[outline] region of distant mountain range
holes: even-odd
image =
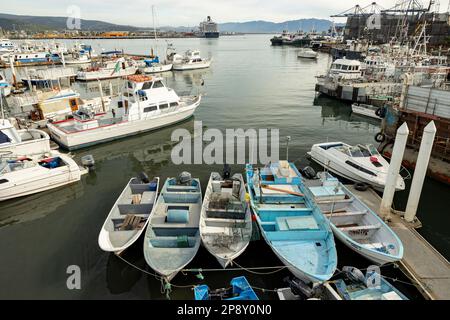
[[[314,29],[319,32],[326,31],[330,28],[333,22],[323,19],[298,19],[279,23],[264,21],[234,22],[224,23],[219,24],[219,31],[224,32],[251,33],[279,33],[285,30],[294,31],[299,30],[310,31]],[[62,30],[66,29],[67,17],[30,16],[20,15],[4,14],[0,13],[0,28],[7,30],[24,30],[31,31]],[[87,20],[81,19],[81,29],[84,31],[132,31],[147,30],[150,28],[142,28],[126,25],[119,25],[101,21],[93,20]],[[168,31],[189,32],[198,28],[196,27],[174,27],[166,26],[159,29]]]

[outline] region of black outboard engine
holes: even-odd
[[[148,176],[145,172],[141,172],[140,174],[139,172],[138,178],[142,183],[146,184],[150,183],[149,177]]]
[[[313,168],[309,166],[306,166],[302,171],[303,175],[308,179],[311,180],[316,178],[317,174]]]
[[[230,178],[231,174],[231,169],[229,165],[225,163],[223,169],[223,179],[226,180]]]
[[[182,172],[178,177],[178,184],[180,185],[184,185],[186,186],[191,184],[192,178],[191,174],[188,172]]]
[[[81,164],[86,168],[90,171],[89,172],[93,171],[95,168],[95,161],[93,156],[91,155],[86,155],[81,158]]]
[[[288,279],[286,280],[289,284],[291,290],[294,295],[297,295],[302,297],[306,299],[310,298],[315,294],[314,290],[302,281],[296,278],[292,279]]]

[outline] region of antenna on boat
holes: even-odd
[[[286,161],[289,161],[289,143],[291,139],[291,136],[287,136],[286,139],[287,139],[286,154]]]
[[[3,101],[4,89],[2,86],[0,89],[0,107],[2,119],[3,124],[5,121],[4,110]]]

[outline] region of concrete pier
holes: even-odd
[[[404,247],[404,255],[399,264],[401,269],[409,279],[410,278],[426,299],[437,300],[450,300],[450,263],[429,243],[416,231],[412,225],[408,223],[398,214],[392,214],[389,225],[398,236],[402,242]],[[347,188],[370,208],[379,215],[379,211],[381,199],[377,193],[371,189],[363,192],[357,190],[351,185],[346,185]]]

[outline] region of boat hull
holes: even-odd
[[[371,110],[354,104],[352,106],[352,112],[359,115],[369,117],[374,119],[381,120],[381,117],[377,116],[374,110]]]
[[[26,179],[21,178],[12,179],[7,173],[1,177],[8,180],[10,182],[1,184],[0,193],[0,201],[3,201],[15,198],[27,196],[33,194],[42,192],[60,187],[80,181],[82,173],[82,171],[71,158],[65,155],[56,154],[55,156],[58,156],[65,161],[68,165],[63,167],[54,169],[49,173],[47,169],[37,168],[32,168],[20,170],[27,174]]]
[[[146,132],[155,130],[183,121],[191,117],[198,106],[200,102],[200,97],[197,102],[193,105],[185,108],[185,110],[175,113],[171,115],[158,118],[154,118],[146,120],[138,120],[130,122],[122,122],[111,126],[98,128],[93,130],[87,130],[74,133],[65,134],[59,129],[50,123],[48,126],[52,139],[58,143],[59,145],[68,150],[75,150],[98,144],[107,142]]]
[[[143,72],[148,74],[166,72],[172,70],[173,65],[171,64],[163,64],[165,65],[161,65],[148,67],[143,68]]]
[[[173,70],[180,71],[193,70],[200,69],[209,68],[211,64],[211,60],[207,60],[205,61],[200,63],[182,64],[173,64]]]
[[[117,72],[114,72],[114,70],[108,70],[110,69],[97,71],[87,72],[79,72],[75,78],[79,81],[92,81],[99,80],[112,79],[121,77],[126,76],[133,75],[137,72],[138,68],[136,67],[131,67],[133,68],[121,69]]]

